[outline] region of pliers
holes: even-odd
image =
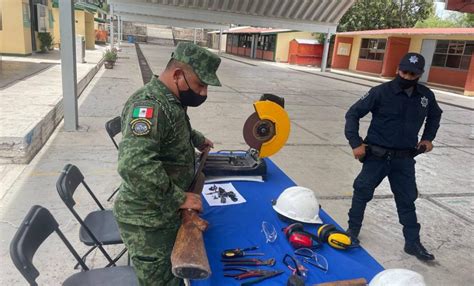
[[[259,278],[242,283],[241,286],[250,285],[258,283],[266,279],[279,275],[283,273],[283,271],[278,271],[259,269],[250,269],[239,267],[227,267],[222,270],[227,271],[231,271],[234,273],[224,273],[224,277],[232,277],[235,279],[240,280],[253,277],[257,277]]]
[[[226,266],[233,266],[231,265],[238,266],[236,265],[241,266],[243,265],[248,266],[263,266],[263,265],[267,266],[271,266],[275,265],[275,261],[276,262],[274,258],[271,258],[267,260],[262,260],[254,258],[250,258],[248,259],[221,259],[221,262],[223,262],[225,267]]]

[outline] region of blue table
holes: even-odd
[[[277,213],[272,209],[271,199],[276,199],[285,188],[296,185],[290,178],[271,161],[267,159],[268,171],[267,181],[263,183],[253,182],[232,182],[235,188],[243,195],[247,202],[242,204],[226,206],[209,207],[203,198],[204,210],[203,218],[211,224],[204,234],[204,239],[212,273],[209,279],[198,281],[192,281],[192,285],[240,285],[241,281],[223,276],[223,265],[220,261],[222,250],[232,248],[242,248],[256,245],[260,246],[258,252],[264,252],[266,256],[254,257],[263,259],[274,258],[278,261],[274,267],[258,267],[276,270],[284,270],[283,274],[264,281],[256,285],[286,285],[287,280],[291,273],[289,269],[283,264],[282,259],[286,253],[293,255],[293,251],[281,229],[288,224],[279,220]],[[379,272],[383,270],[382,266],[362,248],[356,248],[348,250],[336,250],[325,244],[317,251],[328,259],[329,271],[325,273],[310,265],[304,264],[309,270],[307,285],[318,283],[364,277],[368,282]],[[273,243],[266,243],[264,235],[261,230],[262,221],[267,221],[274,225],[278,233],[278,239]],[[320,216],[324,223],[337,224],[321,209]],[[316,234],[316,225],[305,225],[305,230]]]

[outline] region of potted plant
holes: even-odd
[[[114,65],[118,57],[118,52],[116,48],[115,47],[111,49],[111,53],[113,54],[113,59]]]
[[[49,50],[51,50],[53,43],[53,38],[49,32],[39,32],[38,35],[38,37],[40,41],[40,51],[43,53],[45,53]]]
[[[106,52],[104,54],[104,64],[106,69],[112,69],[116,59],[116,54],[115,54],[110,50],[106,50]]]

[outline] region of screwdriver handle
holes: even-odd
[[[245,254],[244,253],[241,249],[227,249],[229,250],[224,250],[221,255],[224,258],[230,258],[241,257]]]

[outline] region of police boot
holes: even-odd
[[[410,243],[405,243],[404,251],[409,254],[415,256],[419,259],[424,261],[428,261],[433,260],[435,259],[434,255],[428,252],[419,241],[418,242]]]
[[[351,228],[349,227],[346,231],[346,233],[350,236],[352,241],[357,244],[360,243],[358,237],[360,230],[359,228]]]

